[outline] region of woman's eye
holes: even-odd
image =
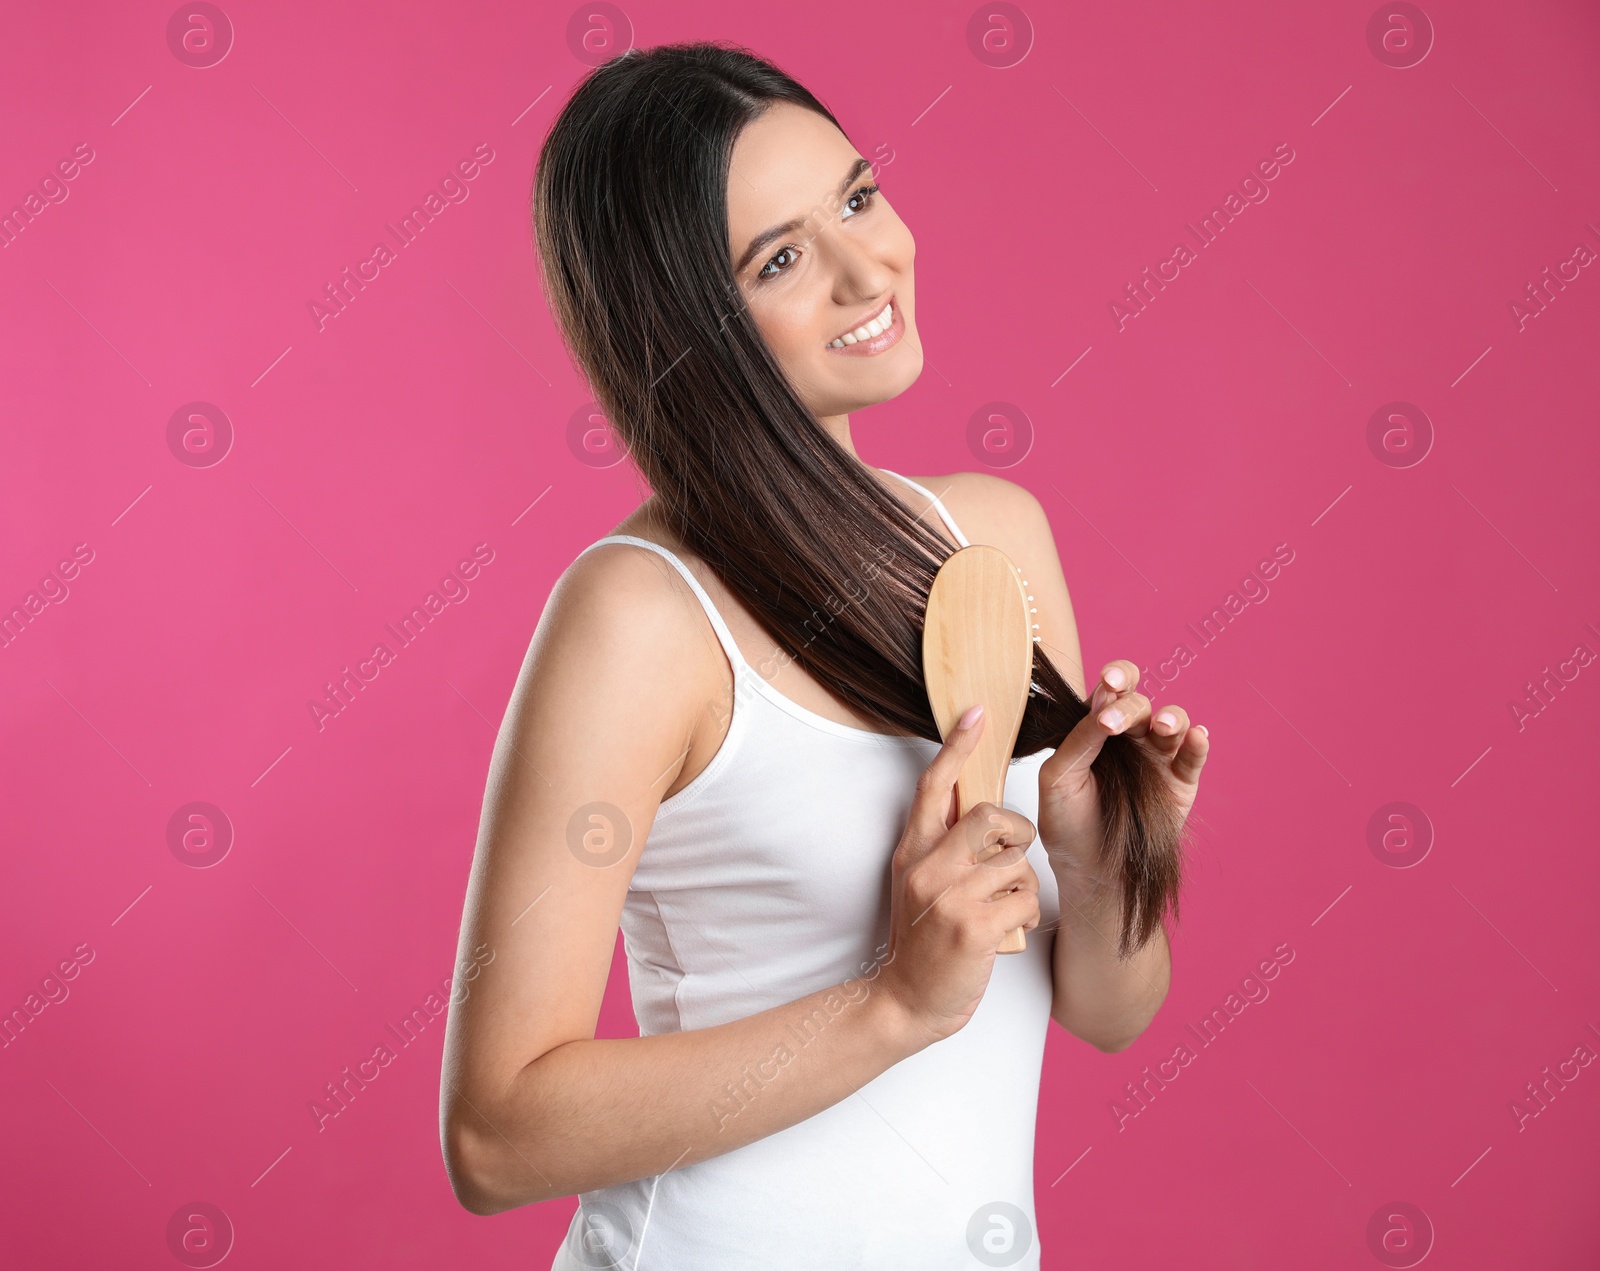
[[[773,271],[773,266],[786,257],[791,264],[795,255],[793,249],[786,247],[774,255],[762,269],[759,276],[769,278],[775,276],[776,272],[782,272],[790,266],[786,264]]]
[[[875,185],[859,187],[847,200],[846,207],[851,209],[852,214],[856,214],[867,209],[871,204],[871,198],[878,192],[879,187]],[[858,200],[860,200],[859,206],[854,206]]]
[[[786,247],[771,257],[757,274],[759,279],[770,279],[776,277],[778,273],[787,272],[797,257],[794,248]],[[860,187],[850,195],[845,204],[848,214],[842,219],[847,219],[868,209],[871,205],[872,198],[880,190],[877,185]]]

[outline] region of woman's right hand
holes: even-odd
[[[879,982],[902,1009],[913,1032],[924,1045],[945,1038],[962,1028],[972,1016],[987,987],[999,945],[1012,929],[1033,930],[1039,923],[1038,878],[1025,856],[1036,829],[1026,816],[984,800],[955,820],[955,780],[985,726],[982,715],[966,727],[956,727],[918,781],[905,830],[893,856],[889,954]]]

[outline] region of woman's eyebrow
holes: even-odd
[[[752,240],[735,266],[735,273],[743,271],[759,251],[775,240],[803,227],[807,218],[801,217],[767,229]],[[871,162],[859,156],[835,190],[842,197],[849,186],[863,171],[871,168]]]

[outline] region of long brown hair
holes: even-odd
[[[654,493],[666,524],[719,578],[787,654],[853,710],[896,731],[941,740],[921,675],[922,628],[929,589],[950,546],[843,448],[802,403],[748,312],[733,271],[727,228],[728,161],[740,131],[774,102],[790,102],[838,122],[800,83],[745,49],[718,41],[636,48],[594,69],[575,90],[544,141],[534,178],[533,225],[547,303],[609,421]],[[1176,919],[1182,868],[1180,818],[1151,759],[1129,737],[1110,736],[1093,764],[1104,816],[1104,872],[1123,886],[1120,953],[1144,947],[1169,909]],[[1036,642],[1033,685],[1013,756],[1059,745],[1088,709]]]

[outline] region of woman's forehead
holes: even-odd
[[[773,224],[808,215],[811,210],[838,204],[837,187],[859,155],[853,146],[830,121],[812,111],[786,103],[777,103],[743,129],[732,151],[728,183],[729,222],[736,240],[742,230],[746,238]]]

